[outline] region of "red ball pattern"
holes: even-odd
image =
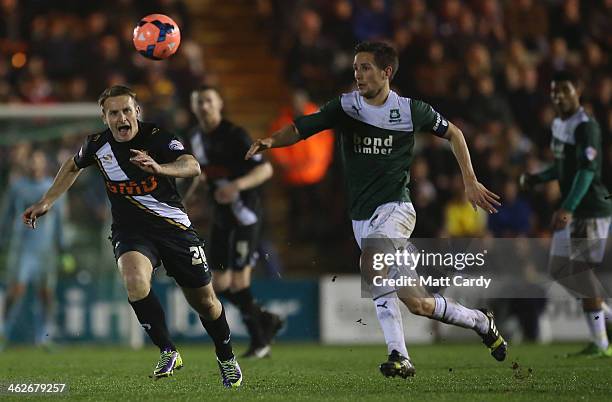
[[[168,16],[161,14],[151,14],[141,19],[137,26],[135,27],[133,35],[133,42],[136,49],[141,55],[150,59],[157,60],[166,59],[176,52],[180,44],[181,37],[178,25]]]

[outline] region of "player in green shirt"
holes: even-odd
[[[428,131],[449,141],[461,169],[467,197],[475,209],[479,206],[490,213],[496,212],[499,197],[478,182],[472,167],[468,149],[462,132],[425,102],[402,97],[390,89],[390,82],[399,66],[396,50],[384,43],[368,42],[357,45],[353,64],[357,90],[330,101],[316,114],[301,117],[268,138],[255,141],[245,158],[249,158],[267,148],[289,146],[316,133],[328,129],[335,129],[342,156],[350,205],[350,215],[356,240],[362,251],[360,266],[362,273],[371,272],[373,257],[379,250],[369,247],[368,239],[408,239],[414,228],[416,215],[408,194],[409,170],[413,158],[414,134],[420,131]],[[507,345],[496,329],[492,314],[484,310],[469,309],[438,294],[429,294],[422,288],[415,288],[411,292],[399,294],[399,298],[412,313],[474,330],[481,336],[495,358],[500,361],[505,358]],[[409,358],[405,344],[396,288],[371,286],[378,319],[388,347],[389,359],[379,367],[385,376],[400,376],[404,378],[414,375],[415,370]]]
[[[598,123],[584,111],[580,104],[580,91],[575,77],[567,71],[558,71],[553,77],[551,84],[551,98],[558,115],[553,121],[551,146],[554,156],[554,163],[547,169],[537,174],[525,174],[521,176],[521,185],[525,188],[548,181],[559,180],[562,199],[561,207],[554,213],[552,225],[554,230],[549,263],[549,269],[553,277],[575,296],[581,298],[592,341],[587,347],[575,355],[591,355],[612,357],[612,352],[605,329],[604,310],[610,315],[609,307],[602,301],[605,291],[594,274],[594,269],[602,263],[612,215],[612,201],[607,197],[609,192],[601,180],[602,150],[602,139]]]

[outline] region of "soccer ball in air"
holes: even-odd
[[[136,49],[141,55],[150,59],[157,60],[168,58],[176,52],[180,44],[181,37],[178,25],[168,16],[161,14],[151,14],[142,18],[134,30],[133,37],[133,42]]]

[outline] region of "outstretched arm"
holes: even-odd
[[[62,165],[51,186],[39,201],[25,210],[23,214],[23,222],[34,229],[36,225],[36,219],[40,216],[46,214],[56,200],[69,189],[80,174],[81,170],[76,164],[73,158],[70,158]]]
[[[153,158],[143,151],[132,149],[131,151],[133,155],[130,159],[131,162],[139,167],[146,172],[158,175],[180,178],[188,178],[198,176],[200,173],[200,166],[197,160],[191,154],[184,154],[180,156],[172,162],[159,165]]]
[[[467,197],[476,211],[477,205],[489,213],[494,213],[498,210],[494,207],[502,205],[499,201],[500,197],[496,194],[489,190],[477,180],[475,173],[473,169],[469,152],[463,133],[460,129],[448,121],[449,127],[444,137],[450,141],[452,151],[460,167]]]
[[[270,137],[258,140],[254,142],[245,156],[245,159],[250,159],[254,155],[264,150],[271,148],[283,147],[293,145],[302,139],[306,139],[315,134],[334,127],[335,123],[340,119],[343,114],[340,98],[336,98],[327,103],[316,113],[299,117],[295,119],[294,123],[283,128],[275,133]]]
[[[286,126],[272,135],[272,136],[254,141],[250,148],[245,156],[245,159],[250,159],[256,154],[270,148],[284,147],[292,145],[298,142],[301,138],[294,124]]]

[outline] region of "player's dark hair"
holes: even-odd
[[[568,81],[569,82],[576,86],[578,85],[578,79],[576,75],[572,72],[568,70],[559,70],[554,72],[551,81],[554,82]]]
[[[208,90],[212,90],[215,91],[222,99],[222,96],[221,92],[219,88],[213,85],[207,84],[201,84],[193,89],[191,93],[198,93],[203,92]]]
[[[378,68],[384,69],[390,66],[392,69],[390,80],[392,80],[398,70],[399,64],[398,56],[396,50],[389,44],[382,42],[362,42],[357,44],[354,50],[354,54],[364,52],[373,53],[375,63]]]
[[[104,102],[109,98],[118,96],[127,95],[131,97],[136,103],[137,99],[136,94],[131,88],[121,85],[114,85],[104,90],[98,99],[98,104],[102,107],[104,106]]]

